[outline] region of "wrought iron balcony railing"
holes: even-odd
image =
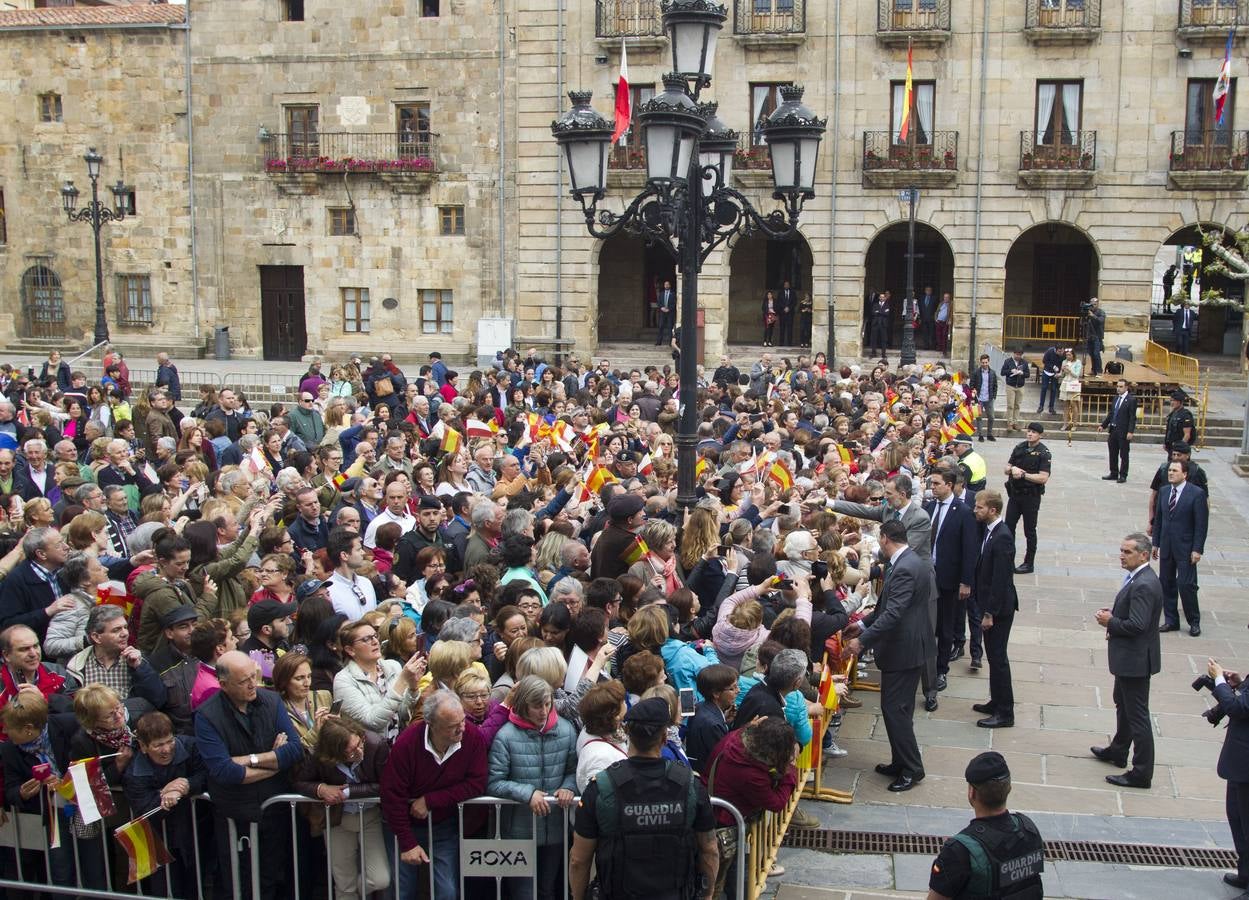
[[[920,32],[948,32],[950,28],[950,0],[878,0],[878,34]]]
[[[1249,167],[1249,131],[1173,131],[1172,135],[1169,170],[1173,172],[1245,172]]]
[[[735,0],[734,30],[736,34],[788,34],[803,33],[805,29],[805,0]]]
[[[1045,29],[1064,30],[1095,29],[1100,27],[1101,0],[1026,0],[1025,29]]]
[[[1179,28],[1184,29],[1216,29],[1224,31],[1237,26],[1249,25],[1249,0],[1179,0]]]
[[[660,10],[658,0],[596,0],[596,36],[600,38],[629,37],[659,37],[663,35]]]
[[[1094,171],[1096,163],[1096,151],[1097,131],[1069,132],[1056,142],[1051,134],[1048,142],[1046,133],[1021,132],[1020,147],[1020,170]]]
[[[270,134],[265,143],[265,171],[272,173],[410,173],[438,171],[436,134],[421,132],[361,133],[318,133]]]
[[[629,145],[613,144],[608,159],[608,168],[612,170],[646,170],[646,157],[645,146],[641,144],[635,145]]]
[[[863,170],[868,171],[876,170],[885,171],[931,171],[936,170],[953,171],[958,169],[958,131],[941,131],[931,132],[931,143],[897,143],[895,133],[885,132],[864,132]]]

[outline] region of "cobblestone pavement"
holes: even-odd
[[[888,762],[888,747],[876,695],[862,692],[863,708],[847,712],[838,741],[850,754],[829,766],[826,784],[856,791],[852,807],[803,801],[830,828],[937,834],[953,833],[971,816],[965,800],[964,765],[978,751],[995,748],[1007,757],[1014,779],[1010,808],[1036,813],[1043,834],[1059,839],[1232,847],[1224,818],[1224,783],[1213,772],[1224,734],[1199,717],[1211,698],[1189,687],[1212,655],[1237,672],[1249,668],[1249,619],[1243,597],[1249,584],[1249,551],[1246,547],[1249,484],[1231,473],[1232,449],[1200,451],[1196,457],[1212,482],[1210,534],[1199,572],[1203,635],[1194,639],[1184,631],[1162,635],[1163,669],[1152,681],[1150,706],[1155,728],[1157,768],[1149,790],[1116,789],[1103,780],[1114,769],[1090,757],[1089,746],[1105,744],[1115,724],[1103,630],[1092,620],[1094,610],[1110,605],[1121,581],[1117,555],[1120,538],[1144,527],[1150,480],[1163,457],[1161,448],[1142,446],[1133,455],[1128,484],[1100,481],[1108,469],[1105,445],[1087,443],[1070,446],[1054,431],[1046,441],[1054,456],[1054,471],[1041,508],[1036,573],[1015,577],[1021,605],[1011,636],[1010,654],[1017,705],[1015,728],[992,731],[976,727],[971,704],[987,699],[987,668],[973,675],[965,659],[954,663],[937,712],[917,710],[916,725],[928,777],[901,798],[886,791],[887,779],[872,772],[875,762]],[[929,860],[915,856],[835,856],[813,851],[783,850],[780,899],[923,895]],[[1046,896],[1116,898],[1173,896],[1178,888],[1209,899],[1235,896],[1214,871],[1061,863],[1050,866]],[[976,444],[993,473],[1001,473],[1016,438]],[[802,893],[798,884],[840,888],[832,893]],[[856,889],[903,891],[883,894],[852,892]],[[1017,558],[1022,558],[1023,536],[1019,534]]]

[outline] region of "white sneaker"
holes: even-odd
[[[848,756],[848,750],[841,748],[834,740],[831,744],[824,748],[822,752],[826,758],[842,758]]]

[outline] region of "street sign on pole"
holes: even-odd
[[[919,188],[909,188],[907,189],[901,189],[898,193],[898,198],[899,202],[910,204],[912,201],[912,195],[914,195],[915,202],[918,202],[919,196]]]

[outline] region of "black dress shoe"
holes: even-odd
[[[976,672],[980,671],[982,667],[982,658],[977,656],[973,656],[970,663],[970,667],[971,671]]]
[[[896,779],[888,785],[889,792],[903,792],[908,791],[913,788],[916,784],[923,780],[925,776],[923,771],[913,775],[903,774],[898,775]]]
[[[995,728],[1001,728],[1014,727],[1014,718],[1001,715],[994,714],[986,718],[977,721],[977,727],[994,729]]]
[[[994,435],[990,434],[987,439],[991,442],[995,442],[996,441],[996,437]]]
[[[901,767],[894,764],[876,764],[875,769],[875,773],[891,777],[898,777],[902,772]]]
[[[1222,877],[1223,882],[1231,887],[1242,890],[1249,887],[1249,878],[1243,877],[1238,874],[1229,873],[1225,873]]]
[[[948,678],[946,674],[938,674],[936,682],[936,691],[943,691],[947,689],[948,685]]]
[[[1201,629],[1199,624],[1194,624],[1190,626],[1189,631],[1190,636],[1197,637],[1201,635]]]
[[[955,661],[962,658],[965,654],[965,645],[962,643],[956,643],[953,647],[949,660],[951,661]]]
[[[1025,562],[1015,567],[1014,572],[1017,574],[1029,574],[1034,572],[1033,563],[1025,561]]]
[[[937,710],[939,706],[938,700],[935,693],[926,696],[924,706],[925,711],[929,712],[933,712]]]
[[[1111,474],[1104,476],[1102,476],[1102,480],[1106,480],[1110,481],[1117,480],[1119,476],[1116,474]]]
[[[978,437],[978,441],[980,442],[984,442],[986,438],[982,435]]]
[[[1127,480],[1128,480],[1126,476],[1120,476],[1117,480],[1118,484],[1123,484],[1127,482]]]
[[[1104,762],[1109,763],[1117,767],[1126,767],[1127,763],[1126,755],[1122,756],[1116,755],[1110,748],[1093,746],[1090,749],[1091,754],[1096,758]]]
[[[1151,786],[1151,781],[1129,771],[1119,775],[1109,775],[1105,777],[1106,782],[1116,786],[1147,789]]]
[[[994,705],[990,702],[983,703],[973,704],[971,708],[974,711],[986,715],[994,715]]]
[[[1177,624],[1166,623],[1162,625],[1158,629],[1160,633],[1165,633],[1179,630],[1179,625]]]

